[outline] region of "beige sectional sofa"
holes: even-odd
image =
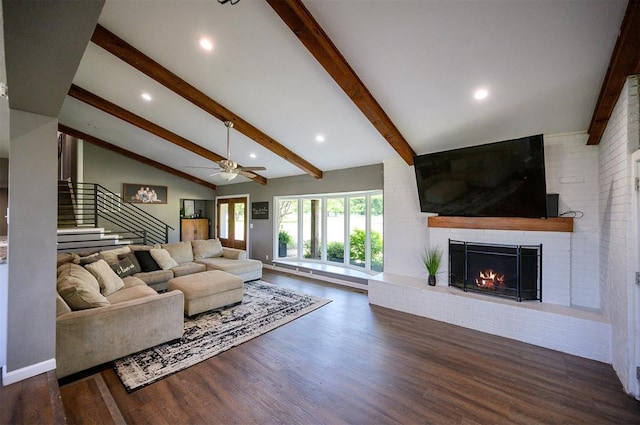
[[[217,239],[150,246],[135,245],[85,254],[70,253],[58,255],[57,284],[56,357],[58,378],[72,374],[165,342],[180,338],[183,332],[184,310],[184,294],[179,291],[164,292],[171,278],[211,270],[220,270],[239,276],[245,281],[259,279],[262,275],[262,263],[256,260],[246,259],[246,251],[222,247]],[[156,270],[142,271],[142,264],[149,266],[148,262],[155,265]]]

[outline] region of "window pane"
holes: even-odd
[[[243,241],[245,236],[245,203],[234,203],[234,240],[239,241]]]
[[[366,199],[363,195],[356,197],[349,197],[349,237],[350,253],[349,251],[350,264],[359,267],[366,267],[366,261]]]
[[[297,258],[298,211],[298,199],[282,199],[278,201],[278,213],[277,218],[278,222],[278,257],[282,258],[287,257]]]
[[[345,220],[344,211],[344,198],[327,198],[327,259],[329,262],[344,263],[344,251],[345,233],[344,224]]]
[[[370,197],[371,236],[371,270],[381,272],[383,271],[383,198],[382,194],[378,194]]]
[[[310,259],[321,259],[322,249],[321,237],[322,233],[322,204],[321,199],[304,199],[303,202],[303,257]]]
[[[219,206],[219,213],[220,217],[218,217],[219,226],[220,230],[219,238],[227,239],[229,235],[228,223],[229,221],[229,205],[226,203],[220,203]]]

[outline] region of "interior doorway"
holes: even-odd
[[[217,198],[216,203],[216,234],[223,246],[245,250],[247,249],[248,229],[247,210],[248,200],[248,196],[241,196],[230,198]]]

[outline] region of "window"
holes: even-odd
[[[383,270],[383,195],[381,191],[358,192],[335,194],[276,197],[273,204],[277,206],[277,216],[274,222],[274,252],[277,252],[276,259],[280,259],[318,262],[379,272]]]

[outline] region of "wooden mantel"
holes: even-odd
[[[429,216],[427,222],[428,226],[434,228],[450,228],[473,229],[508,230],[535,231],[562,232],[573,232],[573,217],[547,218],[548,219],[527,218],[501,217],[458,217],[436,216]]]

